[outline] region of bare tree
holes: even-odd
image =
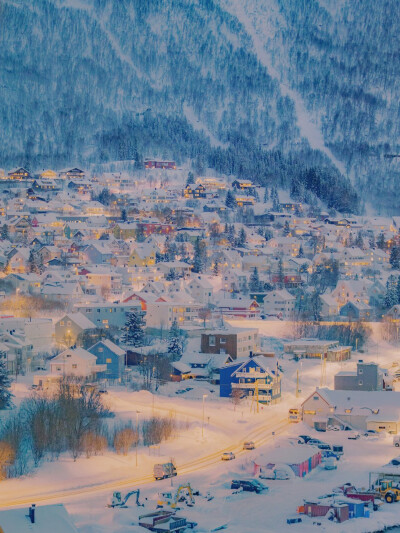
[[[0,444],[0,480],[7,478],[7,470],[9,466],[14,462],[15,458],[15,452],[11,445],[7,442],[2,441]]]
[[[132,447],[137,444],[139,439],[138,434],[132,427],[127,426],[127,427],[120,429],[115,432],[113,444],[116,451],[119,454],[127,455],[127,454]]]
[[[237,406],[241,403],[244,397],[244,392],[241,390],[237,388],[233,388],[231,393],[230,396],[232,404],[233,402],[234,407],[234,411],[235,411]]]

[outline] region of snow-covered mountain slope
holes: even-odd
[[[349,175],[358,189],[396,200],[397,160],[383,158],[384,152],[397,152],[399,88],[396,19],[386,14],[396,7],[395,0],[371,3],[356,0],[145,0],[4,0],[0,5],[0,118],[1,166],[26,164],[33,168],[146,157],[149,153],[180,160],[191,159],[199,172],[209,165],[219,171],[253,177],[261,182],[289,186],[293,176],[306,183],[304,175],[308,168],[322,169],[332,191],[325,199],[328,204],[350,210],[357,201],[346,180]],[[320,187],[311,187],[311,191],[320,197]]]
[[[393,14],[397,12],[398,4],[397,0],[383,0],[379,2],[355,0],[222,0],[227,9],[241,20],[249,32],[256,35],[258,47],[269,62],[268,71],[284,87],[288,87],[289,94],[296,103],[296,111],[299,122],[314,126],[302,131],[309,139],[311,145],[333,157],[341,170],[349,175],[362,195],[373,196],[375,207],[400,207],[400,199],[397,190],[400,167],[397,158],[384,158],[385,153],[399,154],[399,69],[400,57],[397,52],[398,20]]]

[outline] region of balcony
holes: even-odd
[[[257,371],[255,372],[238,372],[234,375],[239,378],[254,379],[265,379],[267,376],[268,375],[264,372]]]
[[[244,389],[248,389],[255,390],[255,386],[256,388],[255,382],[251,382],[253,383],[232,383],[232,388]],[[258,386],[259,388],[265,386],[270,387],[270,385],[265,383],[259,382],[258,381]]]

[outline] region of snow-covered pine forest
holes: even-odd
[[[374,198],[374,207],[392,210],[399,204],[393,193],[398,175],[398,159],[383,157],[398,152],[398,71],[396,1],[262,0],[194,0],[186,3],[173,0],[35,0],[5,0],[0,7],[1,40],[0,133],[2,167],[19,164],[30,167],[59,166],[78,160],[83,166],[93,162],[134,159],[139,161],[150,154],[173,158],[180,163],[191,160],[198,172],[209,166],[223,173],[250,177],[264,183],[289,187],[293,177],[309,189],[305,176],[312,167],[328,187],[313,187],[311,191],[331,205],[348,212],[362,208],[354,191],[364,200],[365,193]]]

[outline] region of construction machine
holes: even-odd
[[[400,484],[392,480],[386,479],[381,479],[376,487],[382,499],[384,499],[387,503],[391,503],[395,502],[400,501]]]
[[[107,506],[113,508],[117,507],[121,508],[126,507],[126,504],[128,500],[131,496],[136,494],[136,505],[139,506],[144,506],[144,504],[141,504],[139,500],[140,494],[140,489],[136,489],[127,493],[124,497],[121,492],[117,491],[113,493],[112,499],[110,504]]]
[[[175,493],[170,491],[160,492],[158,496],[157,507],[161,507],[168,506],[172,509],[177,509],[178,503],[183,501],[188,506],[194,506],[195,502],[193,491],[190,484],[189,483],[180,485]]]

